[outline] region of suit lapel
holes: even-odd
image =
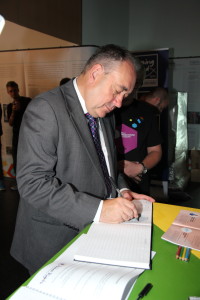
[[[71,87],[70,89],[65,86],[61,87],[62,94],[63,94],[66,105],[66,108],[73,124],[76,129],[77,133],[82,141],[83,144],[93,164],[100,176],[105,186],[105,183],[103,173],[100,164],[98,156],[88,125],[87,120],[84,114],[78,98],[73,85],[72,81],[68,83],[70,84],[71,82]]]

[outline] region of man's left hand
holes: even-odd
[[[131,191],[132,190],[123,190],[121,193],[123,197],[129,200],[146,200],[151,202],[155,202],[155,199],[149,196],[143,194],[139,194]]]

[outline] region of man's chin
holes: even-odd
[[[115,107],[110,108],[106,107],[106,111],[105,114],[108,114],[114,111]]]
[[[102,118],[106,116],[107,114],[111,113],[114,109],[115,108],[111,109],[110,109],[106,107],[105,108],[98,111],[97,113],[99,118]]]
[[[102,118],[109,114],[111,111],[106,110],[108,111],[104,111],[100,113],[99,112],[99,117]]]

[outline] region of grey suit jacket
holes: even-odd
[[[100,164],[85,116],[76,94],[72,81],[67,84],[42,94],[31,101],[24,115],[20,131],[18,150],[17,181],[20,197],[20,201],[14,237],[11,249],[11,254],[33,273],[65,245],[81,230],[93,220],[101,199],[106,199],[106,188]],[[117,174],[114,138],[114,120],[112,114],[100,120],[107,148],[112,177],[116,179]],[[117,196],[113,188],[113,197]]]

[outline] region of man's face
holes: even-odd
[[[19,96],[19,89],[16,87],[7,87],[7,92],[11,97],[13,99],[17,99]]]
[[[129,62],[122,62],[116,64],[115,69],[106,75],[103,68],[98,72],[94,73],[96,77],[92,83],[90,88],[85,99],[88,111],[92,116],[97,117],[103,117],[107,114],[114,110],[117,106],[119,109],[122,105],[122,102],[132,91],[134,87],[136,79],[136,73],[131,63]]]
[[[168,106],[168,101],[166,100],[167,101],[162,100],[164,101],[160,101],[157,106],[158,109],[160,113]]]

